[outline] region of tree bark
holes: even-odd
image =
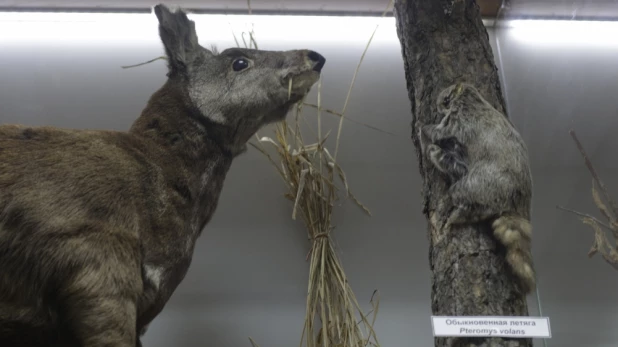
[[[429,257],[432,274],[432,311],[434,315],[447,316],[528,316],[528,310],[525,296],[521,294],[505,262],[504,248],[495,242],[488,223],[442,229],[446,216],[437,216],[434,212],[439,201],[445,197],[447,185],[435,169],[425,164],[418,137],[418,130],[421,125],[439,123],[435,101],[439,92],[450,85],[459,82],[466,82],[475,86],[494,107],[508,117],[487,32],[482,22],[478,6],[474,0],[396,0],[394,13],[397,25],[397,32],[401,45],[409,97],[412,108],[412,139],[416,149],[420,172],[423,180],[424,213],[428,221],[430,245]],[[448,338],[435,338],[435,346],[500,346],[517,347],[532,346],[531,339],[491,338]]]

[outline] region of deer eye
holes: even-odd
[[[451,95],[449,95],[445,97],[443,101],[443,106],[446,107],[447,107],[450,102],[451,97],[449,96]]]
[[[239,58],[233,61],[232,67],[234,71],[240,71],[245,69],[249,66],[249,62],[244,58]]]

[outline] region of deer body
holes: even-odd
[[[159,31],[169,59],[169,79],[151,98],[141,115],[127,132],[0,125],[0,346],[125,347],[141,346],[139,337],[148,325],[161,311],[189,269],[196,240],[215,212],[226,175],[234,158],[245,150],[248,139],[263,125],[283,119],[292,105],[303,97],[317,80],[325,59],[315,52],[303,50],[282,52],[230,49],[216,55],[198,45],[194,25],[181,10],[175,13],[158,4],[154,9],[160,24]],[[292,78],[292,97],[288,95],[288,78]]]

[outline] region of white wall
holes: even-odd
[[[568,131],[574,129],[611,194],[618,200],[617,165],[613,159],[617,150],[618,80],[618,22],[565,22],[510,23],[513,27],[509,29],[497,29],[511,117],[529,146],[534,181],[533,220],[535,239],[534,254],[540,278],[540,289],[543,314],[550,317],[553,337],[549,342],[549,346],[581,346],[608,347],[618,345],[618,334],[613,327],[618,319],[618,306],[615,302],[618,285],[618,273],[597,255],[591,260],[586,255],[593,243],[593,232],[573,215],[556,209],[557,204],[602,217],[592,201],[591,190],[592,179]]]

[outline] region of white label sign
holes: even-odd
[[[490,337],[495,336],[499,337],[530,338],[551,338],[550,324],[548,317],[531,317],[487,316],[457,316],[453,317],[441,316],[432,316],[432,326],[434,336],[459,336],[482,337]]]

